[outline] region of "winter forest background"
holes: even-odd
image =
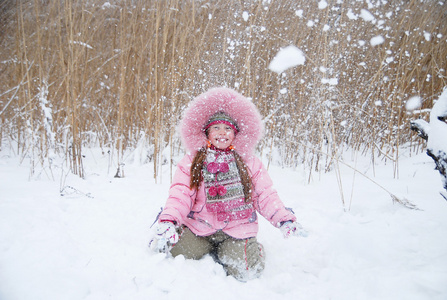
[[[50,174],[55,156],[64,158],[73,173],[84,176],[83,159],[84,148],[99,147],[109,155],[110,166],[122,177],[127,154],[139,148],[138,158],[142,163],[153,161],[155,180],[162,164],[169,163],[172,156],[181,152],[180,143],[175,129],[181,113],[192,98],[214,86],[228,86],[253,99],[265,118],[266,134],[258,148],[260,154],[284,166],[294,167],[302,163],[309,172],[330,170],[335,158],[350,149],[393,163],[397,175],[399,151],[403,145],[416,153],[423,151],[425,144],[409,128],[409,120],[428,119],[431,106],[446,85],[447,47],[447,7],[443,1],[372,0],[368,1],[200,1],[23,1],[1,1],[0,102],[0,148],[10,147],[18,155],[31,161],[30,176]],[[306,63],[278,74],[268,69],[269,64],[282,47],[297,46],[305,55]],[[405,108],[406,101],[418,97],[420,105],[409,113]]]

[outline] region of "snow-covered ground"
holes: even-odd
[[[125,167],[125,178],[113,178],[114,170],[108,168],[108,158],[95,151],[85,150],[86,179],[81,179],[72,174],[61,176],[61,169],[54,168],[54,179],[50,178],[48,169],[29,181],[29,167],[26,160],[19,166],[19,159],[4,151],[0,153],[0,300],[39,299],[239,299],[356,299],[447,299],[447,202],[438,194],[442,189],[440,174],[434,170],[434,162],[424,153],[410,156],[402,149],[399,164],[399,178],[393,178],[393,164],[378,160],[373,168],[368,158],[352,155],[345,161],[370,177],[392,193],[413,202],[421,210],[411,210],[393,202],[387,192],[351,169],[340,165],[341,180],[346,211],[343,207],[336,172],[313,174],[311,182],[307,182],[309,174],[300,169],[285,169],[271,165],[269,170],[278,191],[286,205],[294,208],[300,222],[309,232],[309,236],[285,240],[279,231],[263,220],[258,238],[265,248],[267,257],[266,270],[261,278],[245,283],[226,276],[222,268],[209,257],[199,261],[186,260],[181,257],[174,259],[150,252],[147,246],[150,227],[167,196],[169,184],[169,166],[165,166],[162,183],[154,184],[152,164],[142,165],[129,161]],[[60,186],[66,186],[64,196],[60,195]]]

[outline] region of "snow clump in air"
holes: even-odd
[[[405,107],[407,111],[411,112],[420,108],[421,106],[421,99],[419,96],[416,96],[412,97],[406,102]]]
[[[249,17],[249,13],[246,11],[244,11],[242,15],[243,18],[245,22],[247,22]]]
[[[324,9],[327,8],[328,4],[325,0],[321,0],[318,4],[318,8],[320,9]]]
[[[360,16],[363,20],[373,22],[373,23],[375,22],[375,18],[373,14],[371,14],[368,10],[364,9],[361,9]]]
[[[358,18],[358,16],[351,10],[353,9],[348,9],[347,16],[350,20],[357,20]]]
[[[270,63],[268,68],[272,71],[279,74],[285,71],[290,68],[300,65],[304,65],[305,61],[305,57],[303,52],[295,46],[291,45],[286,47],[279,50],[279,51]]]
[[[385,39],[381,36],[380,35],[373,37],[370,41],[370,42],[372,46],[376,46],[381,44],[385,42]]]

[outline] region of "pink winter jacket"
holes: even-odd
[[[230,221],[218,221],[215,213],[208,212],[206,208],[206,196],[203,182],[197,192],[189,188],[190,184],[190,169],[193,158],[193,154],[187,154],[178,164],[176,172],[169,192],[169,196],[164,209],[159,217],[159,221],[174,221],[178,225],[185,225],[195,234],[201,236],[208,236],[220,230],[235,238],[242,239],[256,236],[258,231],[258,223],[257,218],[250,217],[246,219]],[[286,209],[283,203],[279,198],[276,191],[272,188],[272,181],[261,161],[255,155],[245,161],[252,177],[253,188],[252,197],[254,208],[275,227],[279,227],[281,222],[290,220],[295,222],[296,218],[290,210]]]

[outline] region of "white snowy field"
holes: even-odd
[[[447,299],[447,202],[438,194],[442,189],[441,179],[431,159],[423,153],[410,156],[403,149],[400,154],[398,179],[393,177],[393,164],[377,160],[374,168],[367,157],[357,156],[357,161],[349,159],[345,161],[370,177],[395,195],[407,199],[421,210],[411,210],[393,202],[387,192],[351,169],[340,165],[340,172],[346,211],[343,207],[336,172],[313,174],[311,182],[307,182],[307,174],[301,169],[285,169],[271,165],[269,170],[275,186],[286,205],[293,208],[300,222],[309,232],[309,236],[285,240],[277,229],[262,219],[258,238],[265,248],[267,257],[266,269],[262,277],[244,284],[226,276],[222,268],[209,257],[196,261],[168,258],[161,254],[152,253],[147,247],[151,224],[165,202],[169,186],[169,167],[165,166],[162,183],[154,184],[152,164],[135,164],[129,159],[125,167],[125,178],[114,178],[115,169],[108,167],[108,158],[95,151],[86,150],[85,167],[87,176],[84,180],[70,174],[61,176],[61,169],[53,168],[54,180],[49,175],[49,169],[29,181],[29,168],[27,159],[19,166],[19,159],[4,151],[0,153],[0,300],[39,299],[242,299],[363,299]],[[61,182],[66,187],[64,196],[60,195]]]

